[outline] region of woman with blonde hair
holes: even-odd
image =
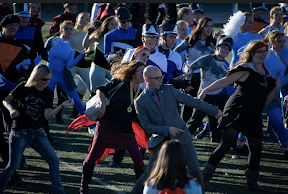
[[[273,79],[264,64],[268,49],[268,45],[261,40],[255,40],[250,42],[240,55],[240,60],[230,71],[225,77],[214,82],[203,90],[199,95],[199,99],[203,100],[207,93],[225,87],[234,83],[237,85],[235,92],[231,95],[225,105],[223,112],[228,113],[227,117],[220,119],[219,129],[223,130],[222,139],[219,145],[213,152],[208,161],[204,165],[204,169],[202,172],[205,190],[210,191],[214,190],[209,183],[215,171],[216,167],[225,155],[236,142],[239,132],[246,136],[249,148],[248,167],[245,174],[249,190],[264,191],[264,189],[257,184],[259,173],[262,144],[262,119],[261,114],[264,106],[270,102],[275,96],[280,87],[280,79],[277,77]]]
[[[54,92],[49,88],[47,86],[52,76],[51,70],[44,64],[40,64],[35,66],[27,82],[21,82],[3,101],[4,106],[9,110],[11,116],[14,120],[13,121],[12,131],[10,132],[9,141],[10,153],[9,162],[5,169],[2,173],[0,179],[0,194],[7,188],[8,181],[19,166],[26,146],[28,145],[40,154],[49,165],[49,172],[52,184],[52,193],[65,193],[63,185],[62,187],[59,166],[59,160],[52,146],[49,141],[43,128],[43,119],[50,119],[65,106],[72,106],[74,102],[73,99],[67,100],[53,110],[53,102]],[[17,110],[12,104],[13,100],[19,100],[21,105]]]
[[[163,190],[167,190],[178,191],[182,189],[185,193],[194,194],[202,194],[202,190],[200,184],[197,183],[187,172],[186,166],[185,151],[181,143],[177,140],[169,140],[164,143],[161,148],[159,152],[158,158],[154,165],[154,167],[149,177],[145,182],[144,191],[143,189],[143,194],[157,194]]]
[[[134,170],[137,178],[140,177],[144,170],[142,155],[138,148],[138,147],[132,127],[132,121],[136,116],[136,112],[134,106],[134,101],[139,95],[141,90],[139,86],[140,83],[144,82],[143,75],[143,71],[146,65],[143,61],[135,60],[125,65],[117,64],[113,65],[111,69],[111,74],[113,75],[114,79],[107,83],[98,87],[96,91],[96,94],[99,99],[101,105],[99,109],[96,113],[98,119],[95,130],[92,148],[83,163],[83,169],[81,183],[80,193],[87,194],[89,190],[88,185],[90,183],[96,160],[100,158],[105,150],[107,148],[127,150],[134,163]],[[109,97],[113,92],[114,94],[110,100],[110,104],[106,107],[105,97]]]
[[[33,27],[37,29],[42,30],[40,29],[44,26],[45,22],[41,20],[40,16],[39,14],[41,9],[40,8],[40,3],[30,3],[30,11],[29,11],[31,15],[28,26]]]

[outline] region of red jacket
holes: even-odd
[[[50,27],[49,31],[51,36],[52,36],[57,32],[59,31],[59,27],[61,22],[65,20],[72,20],[73,24],[74,22],[75,24],[77,15],[73,14],[73,15],[69,13],[66,11],[64,11],[64,12],[54,17],[53,21],[53,25]]]

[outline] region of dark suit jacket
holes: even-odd
[[[193,139],[191,135],[186,126],[186,124],[180,116],[178,112],[178,103],[186,104],[186,105],[204,112],[213,116],[217,114],[218,108],[205,102],[183,93],[176,89],[171,85],[162,85],[158,91],[158,95],[163,115],[161,114],[156,105],[151,97],[147,92],[146,89],[141,93],[134,103],[137,115],[142,126],[145,131],[153,134],[149,140],[148,147],[150,149],[158,145],[164,138],[169,136],[172,139],[178,139],[184,145],[189,142]],[[176,136],[168,135],[168,126],[173,126],[186,131],[184,133],[178,132]]]

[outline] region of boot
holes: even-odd
[[[145,169],[144,164],[140,164],[142,165],[136,165],[134,166],[134,170],[136,177],[137,181],[138,180],[145,170],[144,167]]]
[[[88,185],[91,181],[92,177],[95,164],[91,164],[84,162],[83,163],[83,170],[81,180],[81,184],[80,191],[79,189],[80,194],[87,194],[89,193],[89,189]]]
[[[250,190],[257,191],[266,191],[266,190],[258,185],[257,182],[259,175],[259,171],[251,171],[247,169],[245,173],[246,178],[248,186],[249,191]]]
[[[210,192],[214,191],[213,187],[211,186],[209,181],[211,180],[214,172],[215,172],[216,166],[214,166],[210,164],[207,161],[203,166],[205,167],[202,172],[203,180],[205,191],[209,191]]]
[[[77,118],[78,116],[78,111],[74,106],[73,109],[72,113],[69,118]]]

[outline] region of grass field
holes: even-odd
[[[63,112],[63,117],[66,124],[60,125],[55,123],[55,118],[49,119],[52,137],[59,142],[59,145],[54,147],[57,154],[60,159],[60,167],[62,182],[65,188],[66,193],[73,194],[79,193],[82,165],[83,161],[87,155],[87,150],[90,144],[92,136],[87,133],[87,128],[83,128],[81,131],[73,130],[66,138],[65,135],[68,125],[74,120],[69,118],[73,108],[65,108]],[[288,194],[288,162],[284,158],[284,154],[275,137],[263,141],[263,149],[261,162],[259,184],[265,188],[269,193],[278,194]],[[126,152],[121,168],[110,168],[108,165],[111,160],[112,154],[104,161],[96,166],[94,170],[94,180],[90,186],[90,193],[104,194],[121,193],[129,193],[132,189],[136,181],[132,167],[133,162]],[[247,156],[243,156],[239,159],[231,159],[232,148],[218,166],[212,181],[212,185],[218,193],[239,194],[250,194],[255,193],[248,190],[246,184],[244,173],[247,166]],[[26,162],[29,166],[29,170],[18,170],[24,181],[25,185],[21,187],[13,185],[9,185],[5,193],[51,193],[51,184],[49,176],[48,164],[42,159],[40,155],[30,148],[26,148],[24,154],[26,157]],[[218,144],[210,143],[208,136],[202,140],[194,139],[194,144],[196,148],[201,169],[203,169],[202,165],[207,161],[212,152]],[[147,151],[144,160],[145,165],[148,165],[149,155]],[[0,173],[6,167],[0,158]],[[43,36],[47,35],[47,24],[43,31]],[[88,98],[87,93],[84,97],[84,103]],[[56,98],[54,98],[54,106],[57,104]]]

